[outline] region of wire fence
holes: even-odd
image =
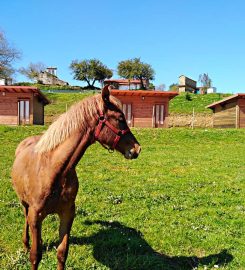
[[[84,93],[82,94],[87,93],[100,93],[101,90],[82,90],[84,89],[77,90],[61,89],[50,89],[48,90],[41,90],[41,92],[45,93],[43,94],[48,93]]]

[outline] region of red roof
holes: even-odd
[[[124,79],[107,79],[103,82],[107,83],[111,83],[115,82],[119,84],[128,84],[126,85],[131,84],[140,84],[141,82],[142,81],[133,79],[129,81],[130,80]],[[143,80],[144,82],[146,81],[144,80]]]
[[[142,96],[147,97],[145,96],[152,97],[156,96],[159,97],[167,97],[170,99],[171,99],[178,95],[178,92],[171,92],[159,91],[151,90],[153,91],[145,90],[121,90],[113,89],[112,91],[111,89],[111,94],[115,96]]]
[[[231,101],[233,101],[239,98],[245,98],[245,94],[244,93],[240,94],[236,94],[223,99],[219,101],[213,103],[205,107],[208,108],[212,109],[217,105],[223,105],[230,102]]]
[[[35,87],[23,86],[0,86],[0,92],[17,93],[32,93],[36,94],[41,98],[45,105],[49,104],[50,102],[45,96],[45,95],[41,93],[39,89]]]

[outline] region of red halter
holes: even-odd
[[[120,130],[116,128],[112,125],[110,123],[106,118],[103,113],[104,112],[100,112],[99,115],[99,123],[95,130],[95,140],[98,140],[99,135],[104,125],[105,125],[112,131],[116,134],[116,136],[113,143],[112,147],[109,148],[105,147],[109,150],[111,150],[113,151],[116,147],[121,137],[130,132],[130,130],[129,128],[122,130]]]

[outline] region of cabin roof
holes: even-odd
[[[212,109],[216,106],[219,105],[223,105],[232,101],[236,101],[234,100],[241,98],[245,98],[245,94],[243,93],[238,93],[223,99],[219,101],[213,103],[205,107],[208,108]]]
[[[111,94],[115,96],[133,96],[156,97],[167,97],[170,99],[171,99],[178,95],[178,92],[167,92],[154,90],[150,91],[146,90],[123,90],[113,89],[112,91],[111,89]]]
[[[17,93],[33,93],[39,96],[44,103],[46,105],[50,103],[50,101],[46,98],[44,94],[43,95],[39,89],[35,87],[23,86],[0,86],[0,92]]]
[[[130,80],[126,79],[107,79],[103,82],[106,83],[110,83],[115,82],[119,84],[127,84],[128,86],[129,82],[131,84],[140,84],[141,82],[140,80],[134,79]],[[145,80],[142,81],[145,82]]]

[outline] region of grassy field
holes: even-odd
[[[186,93],[182,93],[170,101],[169,112],[172,113],[184,113],[189,114],[193,112],[193,107],[195,111],[195,113],[200,113],[211,114],[212,110],[206,108],[206,106],[212,103],[220,100],[230,95],[231,94],[208,94],[204,95],[196,94],[189,94],[190,100],[186,99]]]
[[[118,269],[137,270],[174,270],[211,269],[240,270],[245,268],[245,240],[244,231],[245,199],[244,195],[245,181],[245,130],[187,129],[133,129],[142,147],[142,153],[137,160],[127,161],[118,153],[110,154],[97,143],[89,148],[77,167],[80,184],[79,192],[76,202],[77,206],[76,215],[71,234],[71,242],[67,265],[68,270],[114,270]],[[22,138],[42,132],[46,127],[6,127],[0,126],[1,145],[0,150],[0,179],[1,183],[0,196],[0,270],[29,269],[28,255],[24,253],[21,240],[23,223],[22,210],[10,182],[10,171],[16,146]],[[50,216],[44,221],[43,230],[44,255],[39,269],[56,269],[56,249],[58,237],[58,217]]]
[[[85,98],[90,95],[93,95],[93,93],[89,94],[79,93],[59,93],[61,94],[55,93],[45,93],[45,95],[49,100],[52,103],[46,106],[45,107],[45,121],[46,123],[50,123],[59,115],[64,112],[73,104],[84,98]]]
[[[212,110],[204,108],[208,105],[214,102],[222,99],[228,96],[230,94],[216,94],[200,95],[190,94],[191,100],[186,100],[186,94],[180,94],[180,95],[171,100],[169,110],[170,113],[177,113],[192,114],[194,108],[196,113],[200,113],[211,114]],[[45,94],[51,102],[51,104],[45,107],[45,117],[46,123],[51,123],[56,116],[66,111],[66,109],[70,107],[73,103],[78,101],[88,96],[93,94],[91,91],[91,94],[87,93],[88,94],[78,93],[59,93],[61,94],[55,93],[45,93]]]

